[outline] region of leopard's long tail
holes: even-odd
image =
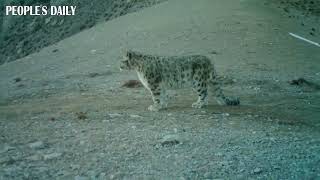
[[[228,97],[224,95],[224,94],[221,88],[221,78],[218,77],[214,68],[213,66],[211,77],[211,81],[210,84],[212,89],[209,91],[213,92],[215,97],[219,104],[222,104],[232,106],[236,106],[240,104],[240,102],[239,98]]]

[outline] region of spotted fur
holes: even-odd
[[[213,88],[214,95],[220,104],[233,105],[240,105],[238,98],[233,99],[225,96],[221,90],[219,81],[217,81],[217,76],[213,65],[208,57],[201,55],[177,56],[163,56],[149,55],[134,51],[127,51],[124,56],[124,60],[121,62],[120,69],[131,70],[135,70],[137,73],[140,80],[144,87],[150,91],[154,104],[147,108],[152,111],[157,111],[167,106],[167,101],[166,90],[171,89],[178,89],[183,87],[190,86],[198,93],[198,100],[192,104],[192,107],[197,108],[202,108],[207,104],[208,94],[208,87],[210,84]]]

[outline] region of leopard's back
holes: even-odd
[[[159,57],[155,56],[145,61],[145,68],[138,71],[140,78],[142,73],[146,79],[158,79],[157,83],[161,83],[162,86],[169,88],[177,89],[187,87],[193,84],[195,80],[202,80],[207,83],[211,77],[211,75],[213,72],[213,66],[209,58],[205,56],[199,55],[192,55],[188,56]]]

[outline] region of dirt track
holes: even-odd
[[[287,32],[293,32],[319,42],[319,36],[310,36],[298,22],[272,6],[248,0],[236,2],[231,0],[221,1],[202,0],[196,2],[192,0],[172,0],[137,13],[130,14],[96,26],[44,49],[23,59],[0,66],[0,143],[0,179],[181,179],[316,179],[320,177],[320,109],[320,93],[317,86],[302,85],[291,85],[289,81],[302,77],[315,84],[320,84],[319,48],[289,36]],[[238,94],[241,100],[241,106],[237,107],[220,106],[211,100],[209,107],[202,110],[191,109],[191,103],[197,98],[188,90],[180,90],[167,110],[155,113],[146,110],[151,100],[144,88],[121,88],[125,81],[136,78],[133,72],[119,72],[118,63],[122,48],[131,48],[148,53],[172,55],[187,54],[203,54],[211,57],[218,67],[218,73],[228,81],[224,88],[227,94]],[[320,24],[309,24],[315,27]]]

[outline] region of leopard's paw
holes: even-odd
[[[199,109],[204,107],[206,103],[204,102],[196,102],[192,104],[192,107],[195,108]]]
[[[150,105],[148,108],[149,111],[158,111],[162,109],[163,108],[159,105],[153,104],[154,105]]]

